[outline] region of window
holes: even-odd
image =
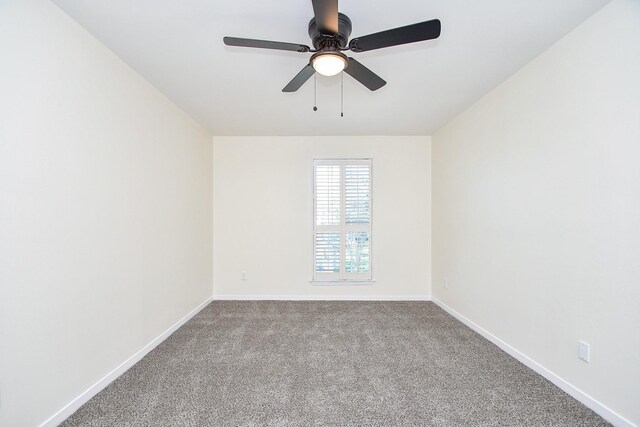
[[[356,281],[371,280],[371,159],[342,159],[340,160],[314,160],[314,280],[319,281]]]

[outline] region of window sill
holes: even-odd
[[[376,282],[375,278],[370,280],[310,280],[309,283],[314,286],[371,286]]]

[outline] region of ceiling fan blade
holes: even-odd
[[[361,83],[370,90],[374,91],[386,85],[386,81],[385,81],[369,69],[357,61],[353,58],[349,57],[349,61],[348,66],[343,70],[348,74]]]
[[[338,0],[312,0],[315,18],[319,31],[323,34],[334,34],[338,33]]]
[[[315,72],[315,71],[311,64],[307,64],[281,91],[285,92],[294,92],[298,90]]]
[[[231,37],[224,37],[223,40],[226,45],[231,46],[244,47],[259,48],[303,52],[310,52],[310,47],[305,45],[292,43],[270,41],[251,39]]]
[[[437,19],[426,21],[406,26],[388,30],[352,39],[349,44],[349,49],[355,52],[360,52],[383,48],[393,46],[428,40],[438,38],[441,32],[441,22]]]

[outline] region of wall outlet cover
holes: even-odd
[[[589,344],[581,340],[579,342],[579,346],[578,357],[585,362],[589,363],[590,355],[590,348]]]

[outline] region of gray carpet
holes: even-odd
[[[608,425],[604,420],[550,383],[447,314],[432,302],[264,302],[214,302],[64,422],[63,426],[307,426],[597,426]]]

